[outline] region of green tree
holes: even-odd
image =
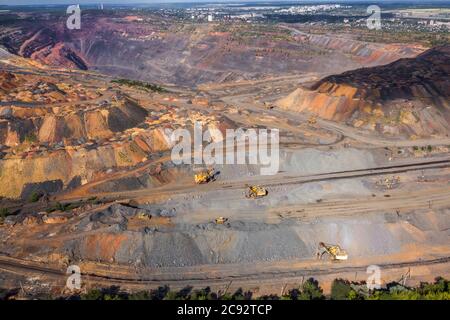
[[[319,285],[317,280],[312,279],[314,278],[309,278],[308,280],[304,282],[301,288],[301,292],[298,296],[298,300],[321,300],[325,298],[323,294],[323,290],[322,289]]]
[[[350,283],[348,280],[340,279],[335,279],[332,284],[331,289],[331,299],[334,300],[347,300],[349,297],[349,295],[352,290]]]
[[[81,295],[81,299],[84,300],[103,300],[103,295],[101,290],[96,288],[90,290],[84,294]]]
[[[9,210],[6,208],[0,208],[0,223],[3,223],[5,218],[9,215]]]

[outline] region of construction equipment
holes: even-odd
[[[152,217],[151,214],[148,213],[144,211],[139,211],[136,215],[137,218],[143,220],[151,220]]]
[[[308,120],[308,123],[312,125],[315,124],[316,124],[317,120],[316,116],[310,116]]]
[[[260,186],[248,186],[249,189],[248,190],[246,194],[247,199],[248,198],[252,198],[254,199],[263,197],[267,195],[268,193],[268,191],[264,188]]]
[[[269,110],[274,109],[275,106],[274,105],[267,102],[264,102],[264,104],[265,108]]]
[[[391,177],[387,177],[376,182],[376,185],[385,189],[393,189],[397,187],[400,183],[400,177],[398,176],[393,176],[390,178]]]
[[[348,260],[348,256],[347,252],[338,245],[331,245],[320,242],[319,245],[318,250],[316,255],[318,259],[322,259],[323,254],[328,254],[331,259],[331,260],[336,261]]]
[[[215,173],[214,169],[208,169],[210,170],[206,170],[194,175],[194,179],[196,184],[202,184],[207,183],[215,179]]]
[[[215,221],[216,224],[223,224],[228,221],[228,218],[225,218],[221,216],[215,219]]]

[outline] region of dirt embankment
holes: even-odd
[[[414,57],[421,53],[425,49],[413,45],[393,44],[385,44],[371,43],[359,41],[349,38],[342,37],[337,35],[327,35],[305,34],[298,37],[301,41],[306,41],[316,46],[338,51],[343,53],[352,55],[357,62],[365,66],[371,66],[387,64],[395,61],[401,58],[407,58]]]
[[[113,138],[115,134],[136,126],[144,121],[147,114],[146,110],[130,100],[125,99],[106,107],[94,106],[77,107],[76,105],[67,108],[53,107],[30,107],[10,106],[0,107],[0,143],[12,147],[16,146],[28,140],[35,143],[45,143],[51,145],[62,142],[66,145],[76,145],[78,141],[86,141],[92,139],[106,139]]]
[[[67,214],[73,216],[64,219],[64,223],[50,223],[50,217],[62,214],[57,213],[34,218],[32,233],[26,225],[30,220],[19,221],[24,217],[16,217],[16,234],[24,236],[14,239],[27,239],[18,252],[13,238],[7,239],[8,247],[4,249],[13,255],[29,259],[31,255],[44,261],[49,252],[65,258],[60,261],[95,261],[128,266],[159,268],[211,265],[244,264],[267,262],[313,260],[318,242],[338,243],[345,248],[352,259],[376,257],[403,254],[407,257],[412,248],[424,248],[430,245],[443,248],[447,244],[448,210],[416,212],[405,212],[400,216],[392,213],[347,217],[323,217],[300,221],[293,219],[286,219],[276,224],[259,221],[231,221],[223,225],[217,225],[212,222],[196,224],[173,223],[172,219],[177,215],[177,211],[150,207],[140,209],[116,204],[110,207],[96,209],[86,214]],[[63,230],[70,228],[71,236],[64,235]],[[428,254],[440,254],[439,249]],[[50,238],[42,237],[43,234],[51,234]],[[5,233],[9,229],[2,229]]]
[[[36,185],[49,181],[59,181],[61,187],[58,192],[68,187],[76,187],[93,180],[109,171],[113,172],[121,168],[132,167],[147,160],[150,155],[156,152],[167,150],[170,146],[169,139],[162,130],[156,129],[134,136],[133,140],[101,145],[69,147],[58,150],[32,152],[23,157],[10,157],[0,160],[0,180],[9,182],[0,185],[0,196],[14,198],[20,197],[27,186],[34,185],[41,191]]]
[[[299,88],[278,103],[280,107],[301,112],[306,111],[327,119],[338,121],[344,121],[358,127],[363,127],[389,134],[402,134],[422,136],[439,135],[446,135],[450,129],[450,70],[446,62],[450,59],[450,46],[443,46],[427,51],[416,58],[402,59],[385,66],[360,69],[324,78],[309,88]]]

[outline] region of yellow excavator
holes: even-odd
[[[208,169],[210,170],[205,170],[199,173],[194,175],[194,179],[196,184],[202,184],[207,183],[215,179],[215,173],[214,169]]]
[[[322,259],[323,255],[328,254],[332,261],[338,261],[347,260],[348,256],[347,252],[338,245],[334,245],[326,244],[320,241],[316,256],[317,256],[318,259]]]
[[[229,219],[221,216],[215,219],[215,221],[216,224],[223,224],[227,222],[228,220]]]
[[[248,190],[246,194],[247,199],[248,198],[252,198],[254,199],[263,197],[267,195],[268,193],[268,191],[264,188],[260,186],[256,186],[256,185],[254,186],[248,186]]]
[[[309,117],[308,122],[310,125],[316,124],[317,122],[317,117],[313,115]]]

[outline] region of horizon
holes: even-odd
[[[445,4],[448,0],[428,0],[424,1],[416,0],[377,0],[373,1],[369,0],[339,0],[335,1],[325,0],[300,0],[296,1],[282,0],[253,0],[247,1],[225,0],[199,0],[195,1],[189,0],[170,0],[166,1],[156,0],[133,0],[129,1],[125,0],[105,0],[101,1],[83,0],[74,1],[72,0],[59,0],[55,1],[51,0],[44,1],[36,0],[18,0],[12,5],[9,0],[0,0],[0,5],[13,7],[18,6],[40,6],[38,5],[46,6],[50,5],[52,6],[77,4],[84,5],[95,5],[99,4],[110,5],[149,5],[174,4],[181,3],[179,4],[214,3],[239,3],[243,4],[250,3],[273,3],[275,2],[300,5],[304,4],[325,3],[372,3],[374,4],[379,3],[400,4],[415,3],[424,5],[437,3],[441,4]]]

